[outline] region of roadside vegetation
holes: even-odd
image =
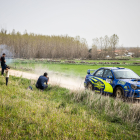
[[[136,62],[136,60],[140,60],[138,59],[133,59],[125,61],[126,63],[127,64],[123,64],[124,61],[122,60],[118,61],[120,64],[99,64],[99,62],[115,62],[111,60],[97,60],[99,61],[92,60],[92,63],[93,62],[97,62],[97,64],[82,64],[78,63],[74,64],[58,63],[52,62],[47,62],[47,60],[37,60],[19,59],[12,59],[10,65],[14,68],[18,69],[31,71],[34,72],[35,70],[44,69],[46,71],[48,70],[58,72],[59,74],[63,74],[73,76],[78,76],[84,78],[87,73],[87,70],[90,69],[97,69],[101,67],[121,67],[128,68],[132,70],[139,75],[140,75],[140,70],[139,72],[140,66],[140,65],[135,65],[132,63]],[[91,60],[83,60],[86,62],[91,61]],[[80,62],[80,60],[76,60],[79,62]],[[115,61],[116,62],[117,62],[117,60]]]
[[[85,91],[70,91],[67,89],[56,86],[52,86],[50,85],[46,91],[42,92],[35,88],[35,81],[16,77],[10,76],[9,83],[8,87],[5,86],[5,78],[0,76],[0,139],[64,139],[110,139],[114,140],[129,139],[140,139],[140,108],[139,106],[127,103],[123,103],[122,101],[113,99],[113,98],[106,96],[102,96],[99,94],[94,94],[93,92]],[[33,87],[33,91],[26,88],[30,85]]]

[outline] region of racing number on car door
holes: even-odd
[[[106,78],[108,77],[108,76],[113,78],[113,76],[111,70],[107,69],[105,69],[104,72],[103,76],[103,80],[104,80],[111,85],[112,85],[113,81],[113,79]]]

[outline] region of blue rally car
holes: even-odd
[[[103,67],[98,69],[93,72],[91,71],[93,70],[88,70],[86,75],[84,84],[85,88],[89,89],[90,90],[94,90],[95,92],[106,93],[113,95],[118,98],[128,97],[138,99],[140,99],[140,77],[135,73],[131,70],[126,68],[118,67]]]

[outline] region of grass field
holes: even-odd
[[[63,60],[59,59],[55,59],[53,60],[58,60],[62,62],[67,61],[73,61],[78,62],[78,63],[82,61],[89,62],[97,62],[95,63],[104,62],[120,62],[118,63],[123,64],[123,62],[126,62],[128,64],[133,64],[135,62],[139,62],[140,60],[140,58],[130,58],[127,60],[118,60],[120,59],[112,60],[79,60],[77,59],[73,60],[69,60],[61,59]],[[47,61],[47,59],[16,59],[15,62],[28,62],[33,63],[38,62],[42,62],[42,61],[46,63]]]
[[[140,139],[140,113],[140,109],[137,107],[133,107],[133,105],[116,100],[103,96],[86,91],[82,92],[81,91],[73,92],[66,89],[55,86],[50,86],[46,91],[42,92],[36,89],[34,85],[36,81],[10,76],[9,83],[8,87],[5,86],[5,78],[0,76],[0,139],[4,140],[9,139],[48,139],[100,139],[125,140],[131,139],[136,140]],[[26,89],[30,84],[33,88],[33,91]]]
[[[128,68],[132,70],[139,75],[140,75],[140,66],[138,65],[139,66],[133,65],[104,65],[106,64],[102,65],[83,65],[79,64],[81,65],[73,64],[63,64],[47,63],[31,63],[27,61],[27,63],[19,62],[21,63],[12,63],[9,65],[16,67],[18,69],[23,68],[21,67],[26,68],[30,68],[34,70],[37,69],[43,69],[47,71],[47,70],[56,71],[54,72],[64,73],[68,75],[74,75],[79,76],[83,78],[84,78],[87,73],[87,70],[90,69],[97,69],[101,67],[123,67]]]

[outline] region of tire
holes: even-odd
[[[88,83],[87,88],[88,90],[92,91],[93,89],[93,87],[91,83]]]
[[[116,98],[124,98],[124,92],[122,88],[123,87],[118,86],[120,87],[118,87],[115,89],[115,93],[114,93]]]

